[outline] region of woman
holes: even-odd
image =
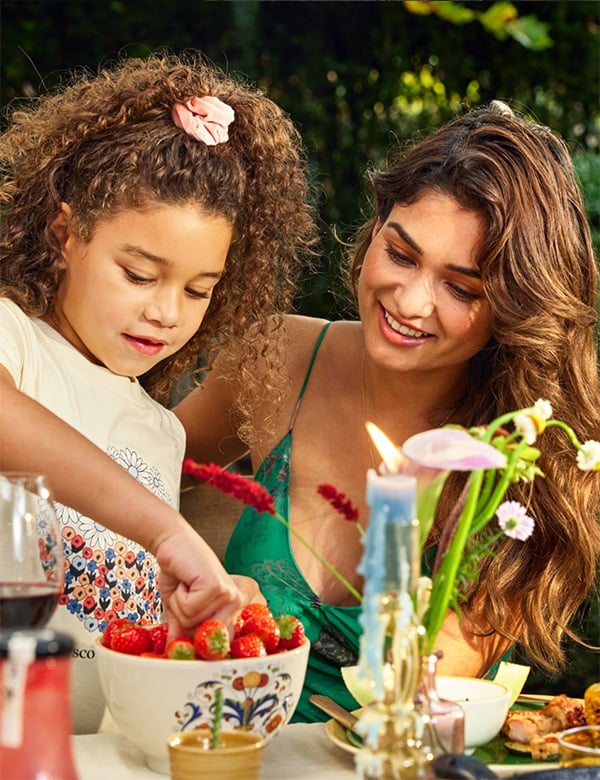
[[[374,215],[361,229],[349,254],[348,279],[358,304],[360,320],[334,322],[291,316],[284,319],[283,338],[263,344],[265,354],[279,348],[289,382],[279,401],[269,391],[268,373],[264,372],[264,395],[249,399],[231,377],[239,356],[222,355],[203,386],[189,395],[176,410],[187,430],[187,456],[227,464],[249,450],[255,475],[275,494],[279,511],[356,587],[362,586],[356,569],[362,550],[358,534],[317,493],[317,484],[327,481],[358,503],[363,524],[369,516],[364,501],[366,471],[378,462],[365,431],[365,420],[373,420],[398,446],[415,433],[447,423],[469,426],[487,423],[504,412],[533,405],[540,396],[551,402],[555,417],[566,421],[582,440],[600,438],[600,399],[595,338],[597,270],[583,204],[565,144],[548,129],[517,117],[504,103],[494,102],[455,119],[395,158],[386,172],[372,172],[368,177],[374,198]],[[565,661],[561,641],[594,580],[600,541],[598,522],[600,485],[597,473],[581,473],[560,431],[547,430],[539,464],[546,478],[511,486],[506,498],[522,501],[536,521],[536,540],[522,545],[506,538],[497,544],[495,557],[487,558],[464,606],[462,622],[451,612],[437,641],[444,654],[440,673],[482,676],[517,641],[534,664],[553,672]],[[278,522],[246,509],[232,537],[226,557],[227,570],[255,577],[274,612],[293,612],[304,621],[313,646],[305,690],[295,718],[313,721],[321,717],[307,700],[312,691],[324,692],[352,707],[336,668],[353,662],[357,647],[359,609],[346,591]],[[434,547],[462,484],[458,474],[448,479],[428,545]]]

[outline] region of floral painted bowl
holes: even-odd
[[[100,678],[109,711],[119,731],[127,737],[143,752],[147,765],[155,772],[169,775],[167,739],[171,734],[201,728],[212,727],[215,690],[222,687],[224,700],[221,724],[222,731],[244,730],[253,732],[269,740],[289,721],[296,708],[304,682],[310,646],[308,641],[296,649],[256,658],[230,659],[215,661],[162,659],[124,654],[104,647],[99,638],[96,643]]]

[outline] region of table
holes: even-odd
[[[321,723],[288,725],[265,747],[260,780],[305,780],[310,777],[320,780],[358,780],[354,767],[353,756],[330,742]],[[91,735],[79,735],[72,738],[76,765],[79,773],[79,780],[159,780],[168,776],[155,773],[145,765],[142,754],[129,739],[118,733],[100,733]]]
[[[353,756],[335,745],[327,738],[324,723],[292,724],[283,728],[278,736],[268,743],[265,748],[260,780],[308,780],[357,780]],[[142,754],[129,739],[118,733],[100,733],[91,735],[72,736],[75,760],[80,780],[160,780],[169,777],[154,772],[146,766]],[[504,766],[494,765],[493,769],[499,777],[507,777],[519,772],[531,770],[541,765]]]

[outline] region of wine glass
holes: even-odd
[[[0,630],[44,627],[54,611],[63,586],[64,569],[62,541],[58,521],[46,479],[43,475],[30,473],[0,472]]]

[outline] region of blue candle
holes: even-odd
[[[420,572],[418,521],[416,517],[416,478],[401,474],[378,475],[374,470],[369,470],[367,477],[366,501],[370,508],[369,524],[363,537],[364,553],[357,571],[364,576],[363,600],[360,621],[362,628],[360,663],[362,674],[372,681],[376,697],[380,697],[383,690],[382,650],[385,638],[386,624],[381,618],[381,598],[383,594],[392,591],[407,595],[414,593]]]
[[[420,562],[418,558],[418,521],[416,517],[416,477],[399,474],[380,475],[370,468],[367,475],[366,501],[370,508],[370,518],[366,533],[364,571],[361,572],[365,578],[365,593],[369,583],[371,592],[380,594],[392,590],[413,593],[420,573]]]

